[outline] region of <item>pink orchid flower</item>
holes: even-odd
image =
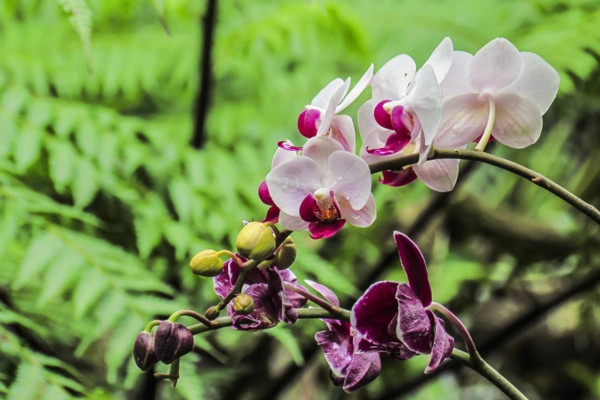
[[[280,210],[279,222],[284,228],[292,230],[309,230],[313,238],[327,238],[338,232],[347,222],[353,226],[365,227],[372,224],[376,216],[375,202],[371,192],[371,174],[368,166],[363,159],[345,150],[339,142],[327,137],[314,137],[308,141],[302,152],[292,158],[282,162],[272,169],[265,179],[271,199]]]
[[[485,142],[491,137],[510,147],[523,148],[537,142],[542,129],[542,118],[557,94],[560,81],[557,71],[539,56],[529,52],[520,52],[508,39],[498,38],[488,43],[474,55],[464,52],[454,52],[451,68],[441,87],[445,99],[443,117],[439,134],[443,147],[452,147],[469,143],[489,130]]]
[[[345,150],[355,152],[355,131],[352,118],[346,115],[336,115],[351,104],[362,92],[369,84],[373,75],[373,66],[372,64],[352,90],[348,92],[351,80],[349,78],[344,80],[337,78],[332,81],[321,90],[313,99],[310,105],[307,105],[305,110],[301,112],[298,118],[298,130],[304,137],[311,138],[317,136],[328,136],[336,140],[341,143]]]

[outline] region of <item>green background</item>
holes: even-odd
[[[217,300],[211,280],[194,277],[186,263],[199,250],[231,248],[243,220],[261,219],[266,211],[255,193],[268,170],[278,140],[302,141],[295,128],[298,113],[326,83],[337,77],[358,79],[372,61],[377,69],[396,54],[409,53],[420,66],[443,37],[450,36],[456,49],[474,52],[494,37],[507,37],[522,51],[534,51],[555,67],[562,77],[558,98],[545,117],[542,137],[532,148],[516,151],[494,144],[489,150],[537,170],[597,206],[600,200],[600,8],[597,1],[415,0],[250,1],[221,0],[212,57],[214,75],[204,148],[197,150],[190,146],[200,82],[201,25],[207,3],[188,0],[3,0],[0,6],[0,396],[15,400],[88,398],[93,399],[336,399],[340,398],[495,399],[503,396],[482,378],[461,367],[406,391],[406,385],[422,378],[427,356],[401,362],[385,359],[380,379],[350,396],[329,382],[327,365],[314,343],[313,334],[325,326],[317,320],[255,333],[224,330],[196,337],[196,350],[182,359],[182,377],[176,389],[136,369],[129,354],[135,337],[148,321],[185,307],[203,311]],[[600,276],[600,242],[598,226],[541,189],[494,167],[464,163],[457,190],[441,196],[418,182],[402,188],[375,187],[379,219],[370,229],[346,228],[330,241],[313,241],[304,233],[293,234],[300,250],[293,272],[332,287],[346,303],[358,297],[375,267],[383,271],[379,278],[405,280],[392,243],[392,230],[410,232],[428,259],[435,300],[451,307],[464,321],[489,360],[532,399],[592,399],[600,397]],[[162,28],[159,19],[166,19],[171,37]],[[366,93],[348,111],[354,115]]]

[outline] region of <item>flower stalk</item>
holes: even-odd
[[[483,151],[488,143],[492,133],[495,121],[496,115],[496,106],[494,101],[491,97],[488,101],[489,107],[488,114],[488,118],[484,132],[481,138],[475,148],[474,150]]]

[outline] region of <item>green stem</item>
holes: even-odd
[[[488,143],[492,133],[496,115],[496,108],[494,100],[490,97],[488,100],[489,107],[488,118],[487,123],[482,136],[474,150],[483,151]]]
[[[284,281],[284,288],[288,290],[292,291],[302,296],[306,299],[311,301],[326,310],[336,315],[343,316],[345,311],[347,311],[333,304],[328,301],[313,294],[309,292],[301,286],[285,282]]]
[[[453,349],[451,356],[451,358],[465,365],[487,379],[505,394],[509,398],[513,400],[527,400],[527,397],[521,392],[509,381],[491,366],[477,353],[477,357],[472,357],[467,353],[457,349]]]
[[[511,172],[528,180],[541,187],[560,198],[580,211],[600,225],[600,211],[595,207],[581,199],[566,189],[540,174],[519,164],[485,152],[475,150],[461,149],[432,149],[428,157],[429,160],[442,159],[463,159],[483,162]],[[419,158],[419,154],[412,154],[371,164],[370,169],[372,174],[386,170],[399,171],[406,166],[417,163]]]
[[[459,331],[462,337],[468,352],[472,357],[479,356],[474,342],[469,332],[460,319],[448,309],[444,306],[436,302],[432,302],[426,309],[435,310],[440,313],[454,325]]]
[[[180,316],[187,316],[191,317],[208,326],[212,325],[211,324],[211,321],[201,314],[192,310],[181,310],[174,312],[167,320],[174,323]]]
[[[151,332],[153,327],[159,325],[161,321],[159,320],[151,320],[146,326],[144,330],[144,331],[149,332]]]

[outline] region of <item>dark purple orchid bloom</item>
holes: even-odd
[[[449,357],[454,346],[454,339],[445,332],[443,320],[426,308],[432,303],[432,295],[425,262],[422,253],[412,240],[400,232],[393,232],[402,265],[408,277],[408,284],[389,281],[378,282],[372,285],[357,302],[352,309],[351,324],[366,341],[360,344],[359,350],[370,350],[379,348],[395,358],[406,359],[419,354],[430,354],[430,362],[424,373],[429,373],[435,370],[443,360]]]
[[[287,323],[295,323],[298,317],[295,309],[306,305],[306,299],[300,295],[284,288],[284,282],[294,284],[297,280],[294,274],[288,270],[279,270],[275,267],[271,267],[265,270],[253,269],[249,274],[243,288],[243,293],[250,295],[254,302],[254,310],[249,314],[245,315],[235,312],[231,304],[227,308],[228,314],[232,317],[234,329],[243,330],[256,330],[269,328],[274,326],[280,321]],[[216,293],[223,298],[232,290],[241,271],[236,262],[231,259],[224,263],[224,267],[221,273],[213,279]],[[238,257],[243,262],[247,261],[242,257]]]
[[[358,389],[374,380],[379,375],[381,368],[380,356],[378,351],[357,352],[364,339],[354,334],[350,322],[331,319],[322,319],[327,324],[328,330],[317,332],[314,337],[323,351],[331,371],[330,375],[333,383],[348,392]],[[339,306],[339,301],[335,294],[327,287],[312,281],[305,281],[309,285],[334,305]]]

